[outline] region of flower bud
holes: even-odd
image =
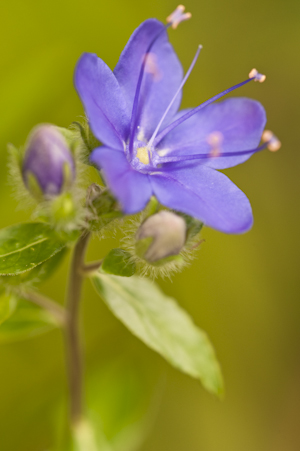
[[[39,198],[47,198],[59,195],[72,184],[75,178],[75,165],[74,160],[68,145],[65,139],[55,126],[48,124],[44,124],[38,126],[34,129],[29,137],[22,163],[22,175],[24,183],[33,196]]]
[[[136,236],[137,241],[136,246],[137,253],[144,259],[150,263],[154,264],[163,259],[174,256],[177,256],[185,245],[186,237],[186,223],[182,217],[168,211],[160,211],[160,212],[149,217],[144,221],[138,230]]]

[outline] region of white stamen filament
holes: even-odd
[[[198,58],[200,52],[202,48],[202,45],[199,45],[197,51],[193,60],[188,70],[179,87],[171,101],[161,119],[148,143],[147,147],[151,149],[154,140],[164,120],[170,109],[187,80]]]

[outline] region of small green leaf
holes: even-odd
[[[3,292],[0,295],[0,325],[10,317],[13,313],[16,307],[16,303],[17,303],[16,299],[12,296]]]
[[[20,299],[18,301],[16,309],[12,316],[0,325],[0,343],[5,343],[24,340],[49,331],[57,326],[56,321],[50,313],[27,301]]]
[[[117,318],[135,335],[151,348],[160,354],[175,367],[195,378],[199,379],[207,390],[220,396],[223,391],[223,384],[221,372],[212,346],[206,334],[195,325],[187,313],[176,304],[175,300],[163,294],[159,288],[148,280],[134,276],[130,278],[123,278],[98,272],[92,278],[96,290]]]
[[[14,275],[19,274],[33,268],[47,260],[60,251],[66,244],[58,239],[53,230],[48,224],[42,223],[23,223],[0,230],[0,275]]]
[[[131,277],[135,272],[136,266],[133,260],[132,262],[132,257],[130,253],[120,248],[116,248],[111,250],[104,259],[101,268],[105,273],[112,274],[124,277]]]

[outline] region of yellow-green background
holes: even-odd
[[[184,91],[183,107],[194,106],[220,91],[244,79],[253,66],[268,75],[264,85],[253,83],[240,89],[235,95],[253,97],[263,103],[267,111],[269,128],[275,131],[284,145],[277,155],[266,152],[255,156],[245,164],[225,171],[248,196],[252,204],[255,220],[253,229],[244,236],[229,236],[207,229],[202,232],[205,241],[192,265],[174,278],[171,283],[162,280],[161,285],[168,294],[176,296],[179,302],[210,335],[222,365],[226,383],[226,397],[222,403],[205,393],[198,383],[172,369],[133,337],[108,311],[87,282],[84,292],[84,332],[86,372],[114,357],[130,354],[148,373],[165,371],[167,376],[158,416],[142,450],[147,451],[294,451],[300,450],[300,393],[299,198],[299,92],[300,2],[296,0],[196,0],[190,0],[185,5],[193,14],[193,19],[170,33],[170,38],[186,70],[200,42],[204,48]],[[149,16],[163,20],[177,5],[171,0],[144,2],[136,0],[119,1],[65,0],[2,0],[0,7],[1,26],[0,91],[0,227],[28,219],[28,212],[18,211],[7,182],[6,142],[22,145],[31,128],[38,122],[52,122],[64,127],[84,113],[72,83],[74,66],[82,51],[95,52],[113,68],[123,47],[135,27]],[[41,337],[0,347],[0,451],[45,451],[53,444],[53,414],[56,404],[66,388],[61,334],[55,330]],[[66,261],[59,274],[43,285],[43,291],[59,301],[63,301],[67,265]],[[95,239],[90,254],[91,258],[101,257],[107,248]]]

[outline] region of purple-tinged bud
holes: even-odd
[[[39,197],[50,198],[60,194],[71,186],[75,178],[75,165],[73,157],[68,145],[65,139],[55,126],[48,124],[44,124],[36,127],[29,136],[24,155],[22,165],[22,177],[27,188],[34,197]]]
[[[138,255],[147,261],[152,264],[156,263],[170,257],[177,256],[185,245],[187,232],[186,223],[182,217],[168,211],[160,211],[160,212],[149,217],[144,221],[138,230],[136,236],[136,248]]]

